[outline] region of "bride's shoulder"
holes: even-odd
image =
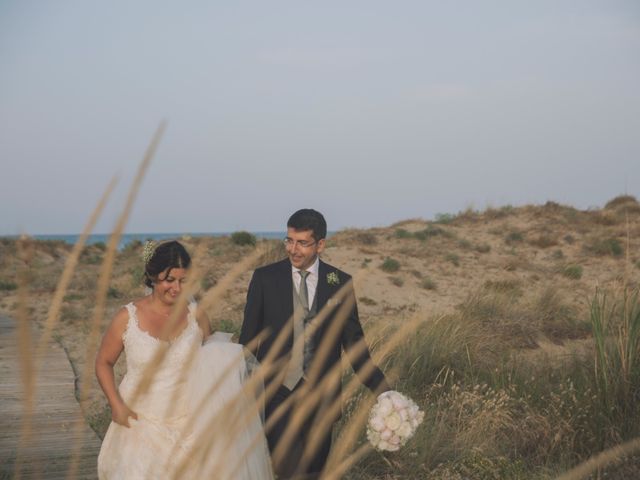
[[[138,315],[138,310],[142,307],[143,311],[148,301],[148,297],[143,297],[131,301],[125,305],[121,306],[117,311],[114,316],[112,322],[119,325],[125,329],[128,323],[131,318]]]
[[[130,307],[131,304],[119,308],[112,318],[110,325],[108,329],[116,338],[121,338],[125,331],[127,330],[130,317],[131,316]]]

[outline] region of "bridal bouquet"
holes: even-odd
[[[378,396],[377,402],[371,410],[367,426],[367,438],[373,447],[381,451],[396,451],[408,441],[414,434],[417,428],[423,420],[424,414],[412,400],[398,392],[393,390],[385,392]]]

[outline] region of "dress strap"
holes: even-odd
[[[124,341],[133,326],[138,327],[138,323],[136,311],[137,310],[135,305],[132,301],[124,306],[128,312],[129,315],[127,325],[122,337]]]

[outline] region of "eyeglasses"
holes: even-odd
[[[302,248],[307,248],[312,246],[318,242],[314,241],[307,241],[303,240],[301,241],[297,241],[287,237],[287,238],[283,239],[283,241],[286,247],[290,247],[295,248],[296,244]]]

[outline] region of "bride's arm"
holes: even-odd
[[[197,312],[196,318],[199,326],[202,331],[203,335],[203,342],[211,335],[211,331],[209,319],[207,313],[199,309]]]
[[[124,426],[129,427],[128,418],[130,416],[137,420],[137,414],[129,409],[121,397],[115,383],[114,366],[124,348],[122,337],[127,325],[129,315],[127,309],[121,309],[114,317],[104,335],[95,360],[95,372],[99,383],[108,401],[112,411],[112,419],[114,422]]]

